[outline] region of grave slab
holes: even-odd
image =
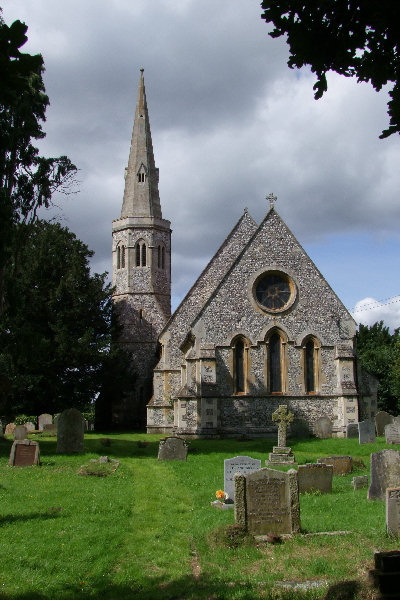
[[[322,493],[332,493],[333,466],[324,464],[307,464],[298,466],[298,479],[299,493],[310,493],[314,491],[318,491]]]
[[[14,432],[14,440],[23,440],[27,439],[28,435],[27,434],[27,430],[25,426],[23,425],[19,425],[15,427]]]
[[[291,534],[300,532],[300,510],[298,490],[297,472],[291,469],[286,473],[268,468],[264,468],[248,475],[235,475],[235,522],[244,526],[252,535],[281,534]]]
[[[159,461],[170,460],[177,460],[186,461],[187,459],[188,449],[189,443],[184,439],[173,436],[171,436],[160,440],[159,444],[158,459]]]
[[[385,500],[386,488],[400,487],[400,451],[388,449],[371,454],[371,465],[370,486],[368,490],[368,499],[373,500]]]
[[[352,456],[332,456],[330,457],[325,457],[317,459],[317,464],[325,464],[333,466],[333,475],[340,475],[350,473],[352,470],[353,465],[352,464]]]
[[[359,444],[370,443],[375,443],[376,439],[375,430],[375,422],[371,419],[367,419],[358,423],[359,435]]]
[[[315,436],[321,439],[327,439],[332,437],[332,422],[328,416],[321,416],[315,423],[314,428],[314,432]]]
[[[40,456],[39,445],[36,441],[30,440],[15,440],[12,445],[8,464],[11,466],[21,467],[28,466],[38,465],[40,461]]]
[[[400,423],[398,422],[394,422],[385,426],[384,431],[386,442],[388,444],[400,444]]]
[[[232,501],[234,498],[234,475],[237,473],[245,475],[261,469],[261,460],[252,458],[247,456],[237,456],[230,459],[224,459],[224,491]]]
[[[398,537],[400,534],[400,486],[395,488],[386,488],[386,525],[387,533],[394,536]]]
[[[44,414],[39,415],[38,420],[38,429],[39,431],[43,431],[43,428],[45,424],[52,424],[53,422],[53,416],[47,413],[42,413]]]
[[[63,453],[67,454],[80,453],[84,451],[84,421],[81,412],[73,407],[65,410],[60,414],[57,425],[57,453]]]
[[[374,418],[376,431],[376,435],[379,437],[384,436],[385,430],[385,426],[393,422],[393,416],[388,413],[385,411],[379,411],[375,416]]]

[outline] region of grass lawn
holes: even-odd
[[[357,590],[358,583],[366,581],[367,570],[373,567],[373,551],[398,549],[399,542],[385,534],[385,502],[366,500],[367,490],[353,490],[351,480],[354,475],[369,474],[370,453],[389,447],[381,437],[375,444],[359,445],[357,439],[305,440],[290,441],[298,463],[315,462],[318,457],[343,454],[361,458],[366,467],[359,466],[350,476],[334,477],[333,493],[328,495],[305,494],[300,497],[302,534],[275,545],[244,543],[235,548],[224,543],[223,529],[234,522],[233,511],[221,511],[211,507],[216,490],[223,487],[223,460],[240,454],[260,458],[263,466],[275,441],[258,439],[248,441],[226,440],[195,440],[191,442],[187,462],[157,462],[159,436],[140,434],[105,434],[112,441],[107,448],[101,442],[105,435],[92,433],[85,436],[85,454],[76,456],[57,455],[55,438],[40,438],[41,466],[20,468],[7,465],[12,440],[0,439],[0,599],[68,599],[72,598],[189,600],[322,598],[331,584],[347,581],[351,589]],[[81,465],[103,454],[120,461],[119,468],[107,477],[85,476],[77,474]],[[304,591],[283,589],[278,582],[289,581],[297,582],[325,580],[327,586]],[[352,531],[349,535],[311,536],[306,534],[341,530]],[[371,592],[364,589],[342,598],[372,598]]]

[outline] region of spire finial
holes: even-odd
[[[266,199],[269,200],[270,208],[271,209],[275,208],[274,207],[274,204],[277,199],[277,195],[276,197],[272,192],[270,194],[266,196]]]
[[[142,68],[141,66],[140,71],[143,75],[144,70],[143,66]]]

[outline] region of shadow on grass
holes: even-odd
[[[39,512],[27,514],[20,515],[16,515],[10,514],[0,517],[0,526],[17,522],[23,522],[28,521],[34,519],[45,520],[57,518],[61,516],[58,510],[51,511],[50,509],[46,512]]]

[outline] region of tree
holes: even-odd
[[[349,77],[355,76],[359,82],[370,82],[377,92],[389,82],[395,84],[389,94],[392,99],[388,102],[389,126],[379,137],[383,138],[400,131],[400,4],[392,0],[327,0],[316,2],[312,0],[263,0],[261,5],[264,10],[261,16],[267,23],[273,23],[274,28],[270,35],[274,38],[286,35],[290,51],[289,68],[311,65],[311,70],[318,76],[314,87],[316,100],[328,89],[326,75],[330,70]]]
[[[116,348],[110,349],[111,339],[116,325],[112,320],[112,302],[110,285],[105,283],[105,275],[90,275],[89,260],[93,253],[73,233],[57,224],[40,221],[33,225],[19,225],[27,230],[24,235],[25,242],[19,253],[19,261],[12,274],[7,270],[5,278],[5,289],[8,299],[7,308],[0,318],[0,378],[9,384],[4,388],[0,408],[1,414],[39,414],[43,412],[55,413],[71,406],[84,410],[98,395],[111,367],[115,373],[115,363],[125,366],[124,353]]]
[[[357,354],[363,367],[379,380],[378,395],[378,406],[380,410],[385,410],[396,416],[400,411],[400,361],[399,357],[400,343],[400,334],[398,329],[392,335],[388,327],[384,326],[384,322],[380,321],[370,327],[360,324],[356,337],[356,344]]]
[[[16,234],[20,235],[27,230],[16,227],[20,223],[33,223],[37,218],[38,207],[48,207],[55,191],[59,190],[66,191],[77,169],[65,155],[55,158],[45,158],[39,155],[39,150],[32,144],[32,140],[39,140],[45,137],[42,126],[49,100],[45,93],[42,75],[44,69],[42,56],[21,53],[20,49],[26,42],[27,26],[19,21],[15,21],[10,27],[5,24],[0,15],[0,208],[0,314],[4,307],[4,292],[3,288],[4,274],[11,260],[11,248],[18,253],[19,246],[13,238]]]

